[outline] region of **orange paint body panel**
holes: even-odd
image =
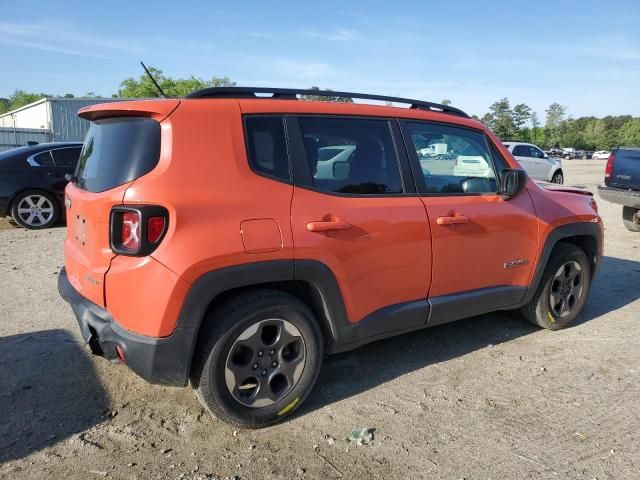
[[[295,258],[319,260],[328,266],[336,276],[345,304],[349,321],[356,322],[372,312],[387,306],[427,297],[430,280],[430,251],[429,226],[424,208],[418,197],[355,198],[332,196],[297,187],[291,215],[295,247]],[[309,231],[307,223],[331,219],[348,223],[350,228],[326,231]]]
[[[276,252],[281,251],[283,247],[282,234],[278,222],[273,219],[254,219],[242,221],[240,226],[243,243],[246,252],[252,254]]]
[[[173,331],[182,303],[178,300],[186,297],[190,285],[170,270],[151,257],[136,257],[118,256],[113,259],[105,283],[106,306],[108,310],[123,328],[146,336],[157,337],[169,336]]]

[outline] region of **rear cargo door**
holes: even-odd
[[[613,187],[629,189],[640,190],[640,149],[627,150],[619,149],[615,154],[615,160],[613,170],[608,184]]]
[[[65,242],[65,265],[70,282],[83,296],[100,306],[104,306],[104,278],[114,255],[110,247],[109,231],[110,213],[113,206],[121,204],[125,192],[134,180],[151,171],[158,163],[160,154],[161,132],[160,123],[152,118],[136,117],[117,117],[93,120],[79,158],[75,179],[65,189],[65,203],[67,210],[67,234]]]

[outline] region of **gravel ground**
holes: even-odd
[[[608,479],[637,479],[640,466],[640,362],[638,309],[640,305],[640,235],[627,232],[621,224],[621,207],[598,201],[606,226],[605,259],[584,312],[573,327],[559,332],[539,331],[514,314],[496,313],[374,343],[352,352],[328,358],[314,392],[296,417],[284,424],[259,431],[236,431],[205,413],[190,390],[150,386],[126,369],[90,356],[83,347],[71,309],[57,295],[56,276],[62,265],[63,227],[37,233],[19,229],[2,220],[0,230],[0,478],[155,478],[326,479],[351,478],[539,479],[543,478]],[[602,177],[604,161],[565,161],[567,183],[595,187]],[[344,439],[354,428],[376,428],[372,445],[350,446]]]

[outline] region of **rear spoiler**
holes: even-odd
[[[148,117],[160,122],[166,118],[179,106],[181,100],[173,99],[163,99],[161,100],[138,100],[97,104],[88,106],[81,108],[78,112],[78,117],[91,121],[105,118],[135,116],[140,117]]]

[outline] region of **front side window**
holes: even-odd
[[[254,117],[247,117],[245,122],[249,162],[252,168],[257,172],[278,178],[286,181],[290,181],[290,172],[287,151],[283,117],[256,116]]]
[[[388,120],[377,120],[346,118],[332,118],[312,117],[298,119],[303,138],[306,156],[312,179],[312,186],[318,190],[342,194],[371,195],[401,194],[403,190],[396,152]]]
[[[493,193],[497,192],[497,178],[492,157],[485,138],[482,133],[459,127],[421,122],[407,122],[407,128],[418,158],[426,186],[426,190],[419,193],[436,194],[466,194]]]

